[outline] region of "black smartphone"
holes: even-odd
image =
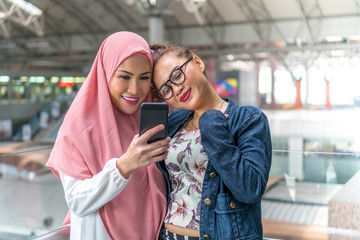
[[[139,135],[143,134],[145,131],[157,125],[162,124],[166,127],[165,128],[151,137],[148,141],[148,143],[150,143],[166,138],[168,133],[167,129],[168,117],[168,113],[169,109],[167,104],[165,103],[153,103],[145,102],[147,103],[142,103],[140,109],[140,126]]]

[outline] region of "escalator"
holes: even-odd
[[[54,141],[57,135],[57,133],[63,120],[65,114],[73,99],[70,98],[69,95],[61,95],[45,106],[42,110],[35,114],[33,118],[26,124],[24,124],[22,129],[21,129],[14,135],[13,140],[18,141],[41,140],[50,141]]]

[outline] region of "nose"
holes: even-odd
[[[178,85],[172,84],[173,94],[177,96],[177,95],[181,94],[183,88],[183,84]]]
[[[128,92],[134,95],[136,95],[138,93],[139,89],[139,85],[138,81],[134,78],[135,79],[131,79],[129,82],[128,88]]]

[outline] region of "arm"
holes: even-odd
[[[91,178],[83,180],[79,180],[60,173],[61,179],[65,194],[65,198],[68,206],[77,216],[84,217],[95,212],[105,204],[111,200],[123,190],[127,184],[129,180],[122,177],[116,166],[117,157],[107,162],[103,170]]]
[[[220,176],[222,180],[237,200],[249,204],[260,200],[266,188],[271,162],[271,141],[269,128],[266,116],[259,110],[255,108],[247,108],[241,115],[237,112],[230,114],[230,119],[226,120],[224,114],[215,110],[211,110],[204,113],[200,118],[202,143],[207,151],[211,163]],[[236,123],[236,127],[230,128],[228,121]]]
[[[126,152],[118,158],[114,158],[108,161],[100,172],[93,176],[90,170],[87,166],[84,159],[91,156],[89,152],[78,152],[81,161],[83,161],[82,168],[77,167],[77,175],[85,177],[78,177],[85,180],[78,180],[64,174],[65,170],[60,175],[65,194],[65,198],[68,206],[77,216],[84,217],[95,212],[119,194],[124,189],[128,182],[132,172],[139,168],[145,167],[155,162],[160,161],[166,157],[169,144],[170,138],[163,139],[147,145],[148,138],[165,127],[163,125],[159,125],[150,129],[140,136],[135,135]],[[73,169],[66,169],[70,172]]]

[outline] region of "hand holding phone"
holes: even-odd
[[[140,126],[139,135],[143,134],[145,131],[160,124],[162,124],[166,127],[164,129],[150,137],[150,138],[147,143],[150,143],[163,139],[167,137],[167,133],[168,113],[169,109],[167,104],[165,103],[142,103],[140,109]]]

